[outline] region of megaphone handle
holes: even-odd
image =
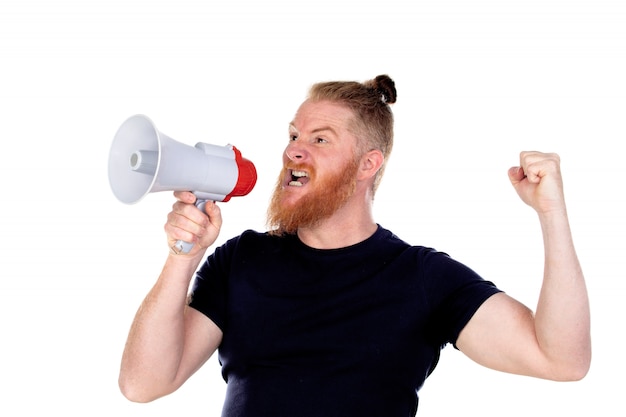
[[[180,240],[178,240],[173,247],[173,249],[176,249],[177,253],[182,254],[187,254],[193,248],[193,243],[187,242]],[[195,206],[203,212],[206,204],[207,200],[196,198]]]

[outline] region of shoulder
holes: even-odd
[[[224,243],[215,249],[214,253],[208,259],[215,258],[236,257],[256,258],[272,252],[279,252],[289,245],[295,238],[294,236],[273,236],[266,232],[261,232],[249,229],[236,236],[229,239]]]
[[[250,229],[244,231],[240,234],[229,239],[219,247],[218,246],[218,250],[223,249],[229,250],[241,247],[251,246],[258,245],[265,245],[278,238],[271,236],[266,232],[260,232]]]
[[[446,253],[429,246],[412,244],[407,242],[391,231],[380,226],[375,234],[377,243],[376,244],[402,252],[403,257],[410,258],[424,266],[427,264],[432,266],[435,265],[444,265],[450,262],[456,262]]]
[[[469,266],[443,251],[429,246],[412,245],[405,242],[392,233],[383,229],[385,241],[392,245],[402,247],[402,251],[397,258],[404,264],[413,267],[428,293],[446,295],[459,290],[468,290],[474,287],[488,288],[487,292],[491,292],[495,284],[486,280]]]

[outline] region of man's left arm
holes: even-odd
[[[461,351],[477,362],[497,370],[555,380],[578,380],[584,377],[588,371],[591,359],[590,320],[589,301],[584,276],[575,250],[566,209],[558,155],[535,152],[521,152],[520,157],[520,166],[509,169],[509,177],[520,198],[537,212],[543,236],[545,258],[544,263],[544,276],[538,303],[535,313],[511,297],[503,293],[492,296],[481,306],[460,334],[456,344]]]

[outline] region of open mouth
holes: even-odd
[[[296,170],[290,170],[291,177],[291,181],[289,181],[288,185],[291,186],[300,187],[307,183],[309,179],[308,173],[304,171]]]

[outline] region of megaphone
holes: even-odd
[[[108,164],[108,175],[111,188],[118,200],[127,204],[133,204],[139,201],[149,193],[164,191],[191,191],[197,196],[196,205],[202,210],[207,201],[227,201],[234,196],[245,196],[254,188],[257,178],[256,169],[252,162],[242,157],[241,152],[232,145],[219,146],[200,142],[193,146],[180,143],[158,131],[152,121],[144,115],[139,114],[130,117],[119,127],[111,146]],[[193,245],[187,242],[178,241],[175,246],[176,251],[187,253]]]

